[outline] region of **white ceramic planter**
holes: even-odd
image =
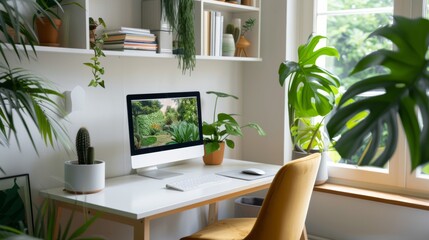
[[[79,165],[77,161],[65,161],[64,168],[65,190],[72,193],[83,194],[93,193],[101,191],[105,185],[105,161],[95,160],[94,164],[86,165]]]

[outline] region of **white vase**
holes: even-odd
[[[232,34],[225,34],[223,35],[222,48],[222,56],[234,56],[235,50],[235,44],[234,39]]]
[[[315,183],[315,185],[319,185],[323,184],[327,182],[329,176],[328,171],[328,165],[329,157],[327,152],[325,151],[321,153],[321,159]]]
[[[66,161],[64,165],[65,190],[72,193],[81,194],[85,194],[98,192],[102,190],[105,186],[105,161],[95,160],[93,164],[78,164],[78,161]]]

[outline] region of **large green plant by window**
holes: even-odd
[[[412,19],[396,16],[392,25],[382,27],[373,32],[370,37],[378,36],[386,38],[396,45],[395,50],[381,49],[371,53],[361,59],[355,67],[352,74],[378,66],[384,67],[389,70],[387,74],[378,75],[365,78],[350,87],[341,99],[338,109],[328,123],[327,127],[331,138],[338,138],[335,147],[343,158],[350,158],[363,146],[364,150],[358,164],[363,165],[384,166],[389,160],[396,149],[398,136],[398,125],[397,116],[399,116],[407,138],[411,159],[412,169],[429,162],[429,102],[428,91],[429,87],[428,58],[429,34],[429,20],[423,19]],[[357,98],[360,94],[376,90],[382,90],[381,94],[365,98]],[[363,113],[367,113],[366,117],[352,124],[352,129],[343,127],[353,121],[355,116]],[[383,142],[385,146],[381,151],[379,147]],[[383,131],[387,132],[387,136],[383,136]],[[356,101],[350,103],[351,98]]]
[[[46,13],[39,5],[30,0],[0,0],[0,31],[4,36],[0,42],[0,54],[1,52],[0,64],[0,145],[8,145],[13,137],[19,146],[18,131],[18,122],[22,122],[22,128],[27,134],[35,150],[37,151],[31,128],[30,123],[33,122],[45,143],[53,146],[55,140],[68,149],[71,145],[66,130],[59,119],[62,114],[62,108],[51,98],[56,97],[62,97],[62,94],[52,88],[46,80],[24,69],[18,68],[12,68],[9,63],[8,58],[13,55],[9,55],[5,52],[10,50],[20,60],[23,58],[31,59],[30,47],[33,53],[36,54],[34,46],[39,42],[34,32],[31,21],[17,9],[17,5],[31,12],[27,14]]]
[[[287,83],[288,91],[288,100],[289,120],[291,131],[291,135],[295,148],[301,149],[306,152],[317,146],[322,152],[323,146],[322,122],[312,123],[309,118],[326,116],[334,108],[340,84],[338,77],[332,73],[316,64],[317,59],[322,56],[329,56],[340,57],[338,52],[335,48],[327,46],[315,49],[320,40],[326,37],[318,35],[311,35],[306,44],[299,46],[298,51],[298,62],[288,60],[280,64],[278,72],[280,85],[284,86],[287,78],[290,81]]]

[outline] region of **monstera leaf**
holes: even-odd
[[[288,87],[288,99],[289,107],[297,117],[306,117],[325,116],[332,110],[335,104],[335,95],[340,84],[338,77],[321,67],[317,66],[316,61],[320,56],[332,56],[339,57],[338,51],[332,47],[322,47],[315,50],[315,48],[321,39],[326,37],[317,35],[310,37],[305,45],[301,45],[298,49],[298,62],[290,61],[286,61],[281,64],[278,72],[280,85],[283,86],[286,80],[290,75],[290,81]]]
[[[393,42],[397,48],[393,50],[381,49],[362,58],[355,67],[352,74],[377,66],[383,66],[389,70],[387,74],[379,75],[365,78],[350,87],[340,101],[338,109],[327,125],[331,138],[339,137],[335,146],[340,155],[344,158],[350,158],[363,146],[364,152],[359,161],[358,165],[384,166],[389,160],[396,149],[398,136],[398,126],[397,115],[400,117],[408,142],[413,170],[417,167],[429,161],[429,131],[428,127],[429,121],[429,102],[428,93],[429,81],[427,53],[429,42],[429,20],[423,19],[408,19],[401,17],[395,17],[392,25],[383,27],[378,29],[370,35],[383,37]],[[366,117],[362,119],[351,128],[344,128],[357,114],[367,113]],[[355,98],[360,94],[375,90],[382,90],[380,95],[359,99]],[[351,104],[345,104],[349,99],[356,99]],[[381,143],[386,147],[380,148]],[[383,132],[388,134],[383,137]]]

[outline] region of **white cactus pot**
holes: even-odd
[[[64,170],[65,190],[72,193],[81,194],[85,194],[98,192],[102,190],[105,186],[105,161],[95,160],[93,164],[81,164],[83,165],[78,164],[78,161],[66,161],[64,165]]]

